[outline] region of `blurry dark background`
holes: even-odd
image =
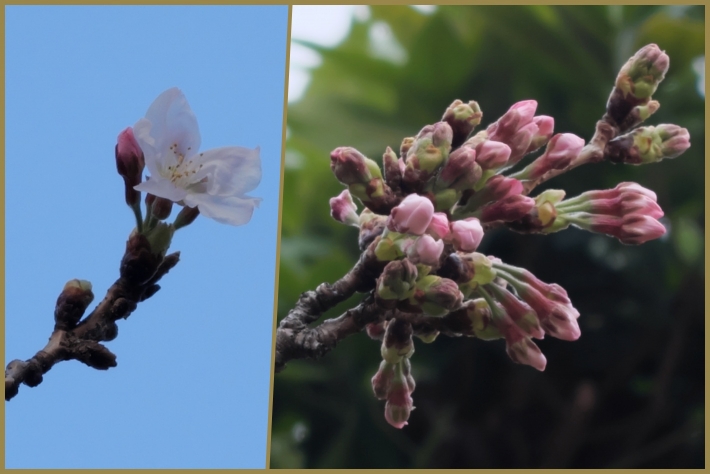
[[[639,246],[625,246],[611,238],[572,229],[548,236],[519,235],[503,229],[487,234],[479,251],[529,269],[543,281],[562,284],[580,313],[581,338],[574,343],[548,338],[538,343],[549,361],[544,373],[512,362],[506,355],[504,342],[442,337],[428,345],[415,338],[416,352],[411,360],[417,387],[413,395],[416,408],[404,430],[394,429],[384,421],[384,403],[373,396],[370,381],[380,362],[379,343],[362,334],[348,338],[321,361],[293,361],[275,379],[270,467],[385,468],[526,468],[539,467],[700,468],[704,466],[704,87],[704,6],[488,7],[442,6],[426,15],[408,7],[370,7],[368,19],[355,21],[348,37],[334,49],[318,49],[322,59],[303,98],[289,106],[287,154],[283,204],[278,318],[283,318],[302,292],[341,277],[357,260],[357,230],[330,219],[328,199],[344,189],[330,173],[329,152],[337,146],[353,146],[379,162],[386,145],[398,150],[402,137],[415,135],[423,125],[436,122],[453,99],[478,100],[484,114],[481,130],[517,101],[534,98],[539,102],[537,113],[555,117],[555,132],[572,132],[589,140],[622,64],[641,46],[654,41],[672,58],[669,73],[655,95],[662,108],[645,124],[674,123],[689,129],[693,146],[679,158],[639,167],[608,164],[586,165],[543,186],[565,189],[570,197],[586,190],[614,187],[619,181],[634,181],[657,192],[668,232],[665,238]],[[358,302],[358,297],[326,314],[331,318]],[[391,33],[388,45],[379,40]]]

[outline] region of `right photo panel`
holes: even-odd
[[[704,308],[705,65],[704,6],[359,6],[293,6],[284,174],[270,456],[270,468],[702,468],[704,464],[705,337]]]

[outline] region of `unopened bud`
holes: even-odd
[[[469,300],[464,303],[467,316],[471,322],[471,329],[474,336],[484,340],[490,340],[499,339],[503,337],[500,331],[492,324],[491,317],[491,312],[490,308],[484,299],[480,298],[473,300]]]
[[[463,296],[457,285],[454,281],[434,275],[428,275],[417,281],[417,289],[421,292],[419,297],[422,309],[426,315],[440,317],[461,306]]]
[[[417,238],[415,243],[407,249],[407,256],[413,263],[426,265],[436,267],[439,265],[439,261],[444,248],[444,242],[441,240],[436,240],[431,236],[426,234]]]
[[[386,399],[395,375],[395,369],[396,365],[383,360],[380,364],[379,368],[376,374],[372,377],[371,382],[374,393],[377,399],[383,400]]]
[[[493,140],[486,140],[476,146],[476,162],[480,165],[482,169],[497,169],[505,165],[509,160],[511,153],[511,148],[504,143]]]
[[[403,172],[402,164],[393,150],[388,146],[383,156],[383,162],[384,178],[387,185],[394,190],[398,190],[400,188]]]
[[[501,221],[505,222],[518,220],[525,216],[535,205],[535,201],[531,198],[521,195],[513,195],[504,199],[487,205],[480,210],[480,220],[483,222],[488,222]]]
[[[191,224],[199,215],[199,211],[198,207],[194,207],[184,206],[180,211],[177,216],[173,224],[175,230],[186,226]]]
[[[119,134],[115,151],[116,164],[118,173],[123,177],[125,186],[125,195],[126,203],[130,206],[134,206],[138,205],[140,198],[140,192],[134,189],[135,186],[141,183],[144,166],[144,155],[139,145],[134,136],[132,128],[128,127]]]
[[[479,219],[474,217],[452,222],[450,226],[451,231],[448,239],[454,246],[456,250],[464,252],[474,252],[479,245],[484,235],[484,232]]]
[[[655,91],[658,85],[664,78],[669,66],[669,58],[656,44],[649,44],[641,49],[623,65],[616,79],[616,87],[622,91],[626,96],[632,96],[636,99],[649,99]]]
[[[335,220],[344,224],[359,227],[359,217],[357,213],[357,208],[348,189],[346,189],[340,193],[337,197],[331,198],[329,202],[331,210],[331,215]]]
[[[402,365],[400,362],[394,370],[394,376],[391,382],[387,396],[387,401],[385,407],[385,419],[393,427],[400,429],[407,425],[407,421],[414,407],[410,388],[403,373]]]
[[[67,282],[59,296],[56,303],[54,316],[55,320],[55,325],[56,329],[69,330],[73,329],[80,320],[89,304],[93,301],[94,297],[91,282],[84,280],[74,279]]]
[[[690,147],[690,137],[687,129],[672,124],[663,124],[655,127],[651,126],[638,128],[629,133],[613,139],[607,144],[606,157],[614,163],[624,163],[637,165],[657,162],[663,159],[677,157]]]
[[[528,179],[533,180],[539,178],[549,171],[554,170],[561,170],[567,168],[579,154],[584,146],[585,140],[571,133],[556,134],[548,143],[544,153],[522,171],[513,176],[518,179]]]
[[[485,287],[502,306],[508,315],[515,323],[526,335],[540,339],[544,338],[544,332],[541,328],[537,313],[527,304],[519,300],[511,293],[506,289],[494,284],[490,284]]]
[[[392,231],[417,235],[421,235],[425,233],[433,217],[434,211],[434,206],[430,200],[422,196],[414,194],[410,194],[397,206],[391,210],[389,218],[387,222],[387,227]]]
[[[366,208],[359,214],[358,223],[360,230],[358,240],[358,245],[361,251],[364,251],[374,240],[378,236],[382,234],[386,227],[387,216],[378,215]]]
[[[487,130],[489,139],[509,143],[508,139],[517,133],[523,127],[532,122],[538,103],[534,100],[524,100],[516,103],[502,116],[494,123],[489,126]]]
[[[392,319],[387,323],[381,349],[381,354],[384,361],[393,364],[397,364],[404,358],[408,358],[412,356],[414,352],[414,346],[412,338],[413,333],[412,328],[410,323],[396,319]]]
[[[457,190],[462,190],[472,188],[475,183],[481,178],[482,172],[482,168],[476,161],[476,152],[472,149],[468,147],[461,147],[454,151],[448,158],[441,170],[436,182],[435,189],[444,189],[449,188]]]
[[[429,225],[426,232],[432,236],[437,239],[442,239],[446,237],[449,232],[449,222],[447,217],[445,213],[441,212],[435,212]]]
[[[387,300],[401,300],[409,298],[414,294],[415,288],[415,284],[418,274],[416,266],[406,259],[388,262],[378,280],[377,289],[377,297]]]
[[[151,206],[151,212],[153,216],[159,220],[163,220],[167,219],[170,215],[172,210],[173,201],[160,197],[156,197]]]
[[[526,151],[526,154],[534,152],[547,143],[550,138],[552,137],[554,129],[554,117],[544,116],[535,116],[532,121],[537,125],[538,129],[531,139],[531,143]]]
[[[337,179],[342,183],[347,185],[356,184],[368,184],[373,177],[373,171],[375,171],[375,177],[382,177],[379,168],[375,162],[367,158],[355,148],[349,147],[339,147],[331,152],[331,168]]]
[[[404,138],[400,146],[400,158],[404,158],[407,157],[409,151],[413,145],[415,141],[416,137],[408,137]]]
[[[452,146],[455,148],[462,144],[473,130],[481,121],[482,113],[477,102],[471,101],[466,104],[457,99],[448,107],[443,116],[442,120],[448,123],[452,127],[453,135]]]

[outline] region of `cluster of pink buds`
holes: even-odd
[[[388,146],[383,156],[383,168],[352,147],[341,147],[331,153],[331,167],[336,177],[349,188],[331,202],[332,215],[337,221],[360,228],[360,249],[370,246],[382,269],[373,292],[374,300],[383,313],[379,322],[368,324],[368,334],[382,341],[383,362],[372,381],[376,397],[387,400],[385,415],[388,422],[399,429],[408,423],[414,387],[410,369],[414,335],[430,343],[441,333],[504,340],[511,360],[543,371],[548,361],[534,342],[547,335],[572,342],[580,337],[579,315],[562,286],[542,282],[526,270],[476,252],[488,228],[504,226],[521,233],[552,233],[573,226],[615,237],[625,244],[640,244],[664,235],[665,227],[657,220],[664,215],[653,192],[635,183],[621,183],[613,189],[587,192],[565,201],[565,191],[550,189],[530,197],[535,187],[547,180],[584,164],[606,160],[616,163],[644,164],[678,156],[690,146],[687,130],[671,124],[636,128],[660,106],[650,98],[667,71],[669,59],[655,44],[642,49],[623,66],[607,104],[607,110],[589,143],[572,133],[554,133],[554,118],[536,114],[537,102],[529,99],[517,103],[483,131],[473,134],[483,115],[477,102],[456,100],[447,108],[441,121],[424,127],[416,136],[402,140],[399,156]],[[543,151],[526,166],[514,169],[528,154]],[[357,197],[366,208],[359,214],[351,196]]]

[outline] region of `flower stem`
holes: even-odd
[[[139,201],[131,206],[131,210],[132,209],[136,219],[136,226],[139,233],[142,233],[143,229],[143,220]]]

